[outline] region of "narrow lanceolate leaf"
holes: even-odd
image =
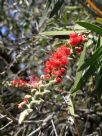
[[[98,49],[93,55],[90,59],[83,64],[79,70],[86,70],[84,74],[78,84],[81,85],[79,84],[83,85],[87,82],[89,78],[90,78],[94,75],[98,75],[98,68],[99,70],[102,66],[102,53],[101,51],[100,56],[97,56],[98,52],[96,52],[101,50],[100,49],[102,46],[97,48]],[[97,57],[94,57],[95,56]]]
[[[68,10],[69,11],[71,11],[76,10],[81,8],[78,6],[69,6],[69,5],[64,8]]]
[[[60,9],[62,6],[64,2],[64,0],[58,0],[55,4],[53,9],[50,14],[50,18],[57,14]]]
[[[79,82],[82,76],[82,72],[84,71],[80,70],[79,72],[80,67],[84,64],[85,55],[86,53],[87,45],[85,43],[84,48],[84,49],[82,53],[81,54],[79,61],[77,70],[74,84],[70,90],[71,93],[75,93],[80,87],[80,86]]]
[[[97,44],[96,50],[100,45],[101,47],[101,36],[99,34]]]
[[[44,35],[50,36],[61,35],[69,35],[71,33],[76,32],[74,30],[70,31],[71,30],[68,31],[65,30],[61,31],[48,31],[42,32],[39,34]],[[84,32],[87,30],[77,30],[77,33]]]
[[[67,105],[68,103],[68,121],[72,126],[74,124],[74,120],[75,114],[73,103],[71,99],[71,96],[69,96],[68,101]]]
[[[41,28],[45,23],[49,17],[49,13],[51,12],[51,9],[54,5],[54,1],[51,0],[47,0],[46,7],[46,8],[43,12],[42,17],[40,19],[39,24],[39,28]]]
[[[93,92],[94,95],[98,97],[98,99],[101,98],[102,94],[102,67],[100,68],[99,69],[98,74],[96,76],[95,84],[95,88]]]
[[[102,84],[102,43],[100,35],[99,37],[96,50],[91,58],[86,61],[81,67],[79,70],[85,70],[85,72],[81,79],[80,80],[77,86],[79,86],[81,83],[82,87],[93,75],[96,77],[95,82],[95,91],[93,91],[93,94],[96,94],[94,95],[99,97],[97,98],[101,97],[102,93],[101,82]],[[101,69],[101,74],[99,73],[99,69]]]
[[[69,115],[74,117],[75,116],[73,103],[72,102],[71,97],[69,97],[68,102],[68,113]]]
[[[79,69],[79,70],[83,70],[87,68],[87,67],[92,65],[92,67],[94,63],[95,65],[95,62],[99,61],[100,63],[99,59],[100,61],[102,57],[102,46],[101,46],[97,48],[93,55],[90,59],[86,61],[86,63],[82,65]]]
[[[98,34],[102,35],[102,28],[97,26],[96,25],[85,22],[78,22],[76,23],[83,27],[85,27],[85,28],[94,32]]]

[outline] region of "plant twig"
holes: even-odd
[[[53,112],[52,114],[48,116],[48,117],[44,119],[42,124],[40,125],[42,126],[40,126],[35,130],[31,132],[28,136],[32,136],[37,132],[41,130],[41,128],[45,126],[49,120],[51,120],[54,114]]]
[[[6,125],[1,128],[0,127],[0,131],[1,131],[11,124],[13,123],[12,119],[11,121],[6,124]]]
[[[55,131],[55,136],[58,136],[54,123],[52,118],[51,122],[53,127],[54,133]]]
[[[4,106],[5,105],[0,104],[0,108],[12,121],[16,123],[18,122],[11,114],[11,113],[6,110]]]

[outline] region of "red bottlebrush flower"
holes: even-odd
[[[53,70],[52,73],[54,76],[60,76],[61,75],[61,71],[59,70]]]
[[[62,67],[60,70],[61,74],[64,74],[66,70],[66,69]]]
[[[64,74],[65,73],[65,69],[64,66],[68,64],[68,62],[67,58],[71,53],[70,48],[66,47],[68,46],[62,45],[58,48],[57,47],[57,51],[53,53],[52,53],[50,58],[45,64],[45,70],[44,68],[45,73],[49,73],[55,76],[56,78]]]
[[[71,53],[71,52],[70,48],[66,48],[65,51],[66,55],[68,55],[68,57]]]
[[[18,82],[18,80],[12,80],[11,82],[12,86],[16,86]]]
[[[80,43],[82,43],[84,41],[84,37],[81,35],[80,34],[77,38],[77,42]]]
[[[70,49],[64,45],[62,45],[61,48],[65,53],[66,55],[70,55]]]
[[[76,54],[80,54],[83,50],[83,46],[78,46],[80,47],[75,47],[75,50]]]
[[[61,56],[66,55],[66,56],[71,54],[70,49],[71,48],[69,48],[64,45],[63,45],[57,49],[57,53],[61,53]]]
[[[16,80],[17,79],[11,81],[12,86],[22,88],[26,86],[27,82],[23,80],[20,79]]]
[[[51,65],[51,61],[47,61],[45,64],[45,66],[49,68],[50,70],[52,66]]]
[[[63,56],[61,51],[58,52],[58,50],[56,53],[52,53],[51,58],[55,59],[59,59],[63,57],[61,56]]]
[[[51,63],[54,69],[55,68],[56,68],[60,66],[61,64],[60,60],[56,59],[53,59],[51,62]]]
[[[75,34],[77,33],[73,33],[71,34],[70,35],[70,39],[69,43],[71,46],[75,46],[80,43],[82,43],[84,41],[84,37],[81,35]]]
[[[24,80],[18,80],[18,87],[22,88],[25,87],[26,83]]]
[[[59,77],[56,78],[56,83],[59,83],[63,80]]]
[[[65,68],[61,67],[63,68],[61,68],[58,70],[53,70],[52,73],[54,76],[60,76],[64,74],[65,72]]]
[[[76,38],[77,36],[77,34],[76,33],[72,33],[68,36],[71,38]]]
[[[43,75],[42,74],[41,79],[50,79],[51,78],[50,74],[45,74],[47,75]]]
[[[69,42],[70,45],[72,46],[76,46],[78,43],[77,37],[75,38],[71,38]]]
[[[64,57],[60,59],[62,60],[60,60],[62,65],[67,65],[68,63],[67,57],[66,56],[62,56]]]
[[[44,70],[45,73],[50,73],[51,72],[49,68],[46,67]]]

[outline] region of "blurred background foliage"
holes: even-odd
[[[102,136],[102,88],[101,86],[102,80],[102,23],[101,14],[98,14],[90,5],[87,0],[76,0],[78,1],[70,0],[1,0],[0,3],[0,101],[15,118],[19,115],[20,111],[15,106],[16,102],[20,101],[24,95],[28,93],[26,90],[22,90],[14,89],[9,87],[7,88],[3,87],[1,83],[5,81],[22,78],[21,79],[29,80],[29,76],[33,75],[37,75],[39,78],[43,73],[44,63],[49,57],[49,52],[53,51],[60,43],[64,43],[68,38],[68,34],[71,32],[87,31],[88,39],[88,43],[85,55],[85,61],[78,70],[77,67],[80,62],[80,55],[72,56],[75,61],[70,61],[68,68],[67,73],[63,80],[63,84],[60,85],[62,89],[76,91],[76,96],[74,100],[75,106],[76,117],[78,122],[79,129],[82,136]],[[21,126],[12,124],[4,129],[0,129],[1,136],[22,136],[26,136],[33,130],[33,126],[36,129],[38,125],[34,124],[34,126],[31,124],[25,124]],[[54,132],[51,133],[51,129],[49,126],[41,132],[41,135],[54,135]],[[101,0],[93,0],[94,4],[101,10],[102,4]],[[77,79],[77,77],[76,71],[82,71],[82,75],[79,78],[77,84],[73,82]],[[0,119],[1,120],[0,127],[2,128],[8,121]],[[68,129],[67,120],[66,122],[61,124],[65,128],[66,134]],[[39,110],[39,117],[43,119],[46,117]],[[71,136],[74,129],[70,128],[67,135]],[[56,123],[57,128],[59,133],[60,125]],[[54,122],[58,122],[57,117],[56,117]],[[74,83],[76,88],[72,89]],[[55,87],[55,90],[51,90],[57,92],[55,91],[59,88]],[[60,136],[62,135],[62,132],[60,132]],[[55,92],[55,98],[57,95]],[[57,104],[63,106],[63,104]],[[84,22],[90,22],[89,24],[87,23]],[[56,103],[53,99],[51,100]],[[2,115],[2,110],[0,112]],[[82,20],[84,23],[81,23]],[[23,128],[25,128],[23,132]],[[64,131],[63,135],[65,135]],[[36,135],[38,136],[38,132]]]

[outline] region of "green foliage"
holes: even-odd
[[[62,31],[48,31],[42,32],[39,34],[44,35],[52,36],[63,35],[68,35],[72,33],[74,33],[74,31],[73,30],[69,30],[69,31],[64,30]],[[78,33],[83,32],[85,32],[85,30],[77,30]]]
[[[85,28],[94,32],[98,34],[102,35],[102,28],[97,26],[96,25],[85,22],[76,22],[83,27],[85,27]]]
[[[97,46],[96,49],[91,57],[91,58],[86,61],[85,61],[84,65],[83,62],[82,64],[80,60],[79,61],[82,65],[79,64],[78,69],[76,75],[75,82],[72,88],[71,89],[72,93],[78,91],[78,89],[81,87],[79,86],[84,86],[89,79],[92,78],[94,80],[95,80],[95,85],[93,85],[94,91],[93,89],[93,94],[97,94],[95,95],[99,97],[97,98],[101,98],[102,92],[101,84],[102,80],[102,38],[100,35],[97,42]],[[97,34],[102,34],[102,28],[99,27],[95,25],[89,23],[83,22],[78,22],[78,24],[86,28],[87,29],[92,31],[96,33]],[[80,58],[81,60],[83,58],[85,54],[83,56],[82,54]],[[82,72],[83,70],[84,72],[84,73],[82,77],[81,78]],[[95,79],[94,78],[95,75]]]
[[[61,8],[64,2],[63,0],[57,0],[59,1],[53,0],[48,0],[46,4],[46,9],[45,9],[41,18],[39,22],[39,28],[43,27],[42,26],[43,24],[44,26],[44,24],[47,20],[48,19],[49,19],[58,14],[58,12]]]
[[[64,0],[58,0],[55,4],[53,9],[50,14],[50,18],[57,14],[58,14],[58,12],[62,6],[62,5],[64,2]]]
[[[102,80],[102,72],[101,74],[102,70],[102,45],[101,45],[102,43],[100,43],[100,46],[98,42],[98,46],[96,50],[93,54],[91,58],[84,63],[79,70],[79,71],[81,70],[85,70],[85,72],[82,78],[81,79],[79,84],[85,84],[88,80],[89,79],[94,76],[95,76],[95,84],[94,88],[95,88],[93,92],[96,93],[97,96],[100,97],[101,97],[102,93],[102,88],[100,87]]]
[[[86,70],[81,80],[80,79],[80,83],[84,84],[87,80],[88,81],[89,78],[95,75],[97,77],[98,75],[102,76],[98,73],[100,73],[102,66],[102,46],[100,47],[98,47],[98,48],[91,58],[90,58],[89,62],[88,60],[84,63],[80,69],[81,70]],[[101,52],[99,55],[99,50]],[[95,79],[98,81],[97,78]]]
[[[88,68],[90,66],[94,66],[95,63],[97,66],[101,65],[102,59],[102,46],[100,47],[98,47],[91,58],[84,63],[79,70],[83,70]]]
[[[85,43],[84,48],[84,49],[82,53],[81,54],[80,58],[78,62],[78,67],[76,73],[75,81],[73,86],[72,86],[70,90],[72,94],[73,92],[75,97],[75,92],[79,90],[77,89],[79,89],[81,84],[80,85],[80,80],[83,80],[81,79],[82,77],[82,72],[84,71],[80,70],[79,72],[79,70],[83,64],[85,59],[86,49],[87,49],[87,45]]]

